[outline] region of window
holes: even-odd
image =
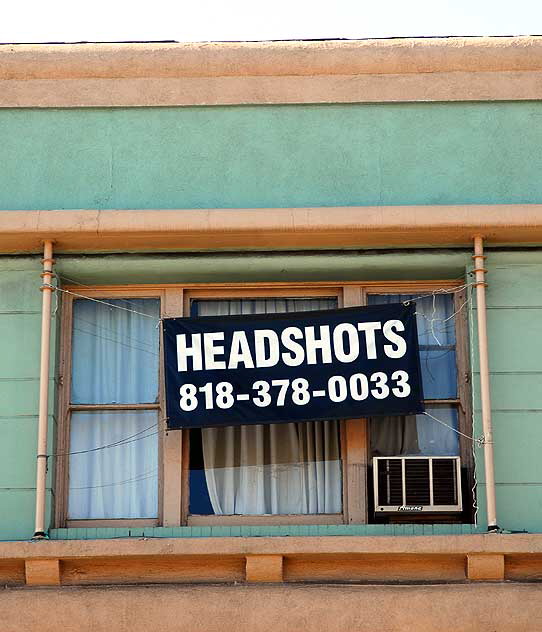
[[[69,432],[61,448],[57,466],[66,471],[66,518],[69,522],[84,520],[144,520],[157,522],[158,516],[158,497],[159,354],[159,336],[160,300],[156,298],[123,298],[91,299],[77,298],[68,304],[71,317],[69,395],[66,413],[69,423]]]
[[[435,287],[428,284],[338,285],[313,283],[288,286],[275,284],[247,287],[191,287],[169,286],[137,289],[74,289],[89,298],[67,295],[63,307],[60,418],[57,446],[56,526],[176,524],[351,523],[372,521],[372,488],[367,482],[372,455],[462,455],[465,480],[470,476],[470,447],[459,441],[457,433],[425,416],[309,422],[167,431],[163,417],[163,387],[160,368],[159,325],[160,316],[254,314],[317,310],[346,306],[411,300]],[[464,323],[453,315],[463,299],[459,294],[440,294],[416,300],[423,380],[427,411],[451,427],[470,435],[470,417],[465,380],[459,379],[467,375]]]
[[[458,324],[464,316],[459,311],[465,299],[452,293],[421,296],[414,294],[398,293],[367,295],[367,304],[415,301],[422,380],[424,392],[426,415],[375,418],[370,420],[370,457],[385,456],[462,456],[464,487],[472,483],[468,469],[472,447],[461,442],[458,430],[471,435],[470,429],[465,429],[467,403],[463,386],[467,373],[465,365],[465,340],[458,346]],[[470,518],[469,509],[465,510],[465,519]]]
[[[198,429],[190,432],[190,457],[189,514],[194,515],[282,515],[339,514],[342,510],[342,477],[340,453],[340,423],[335,420],[308,422]],[[191,304],[191,315],[206,316],[274,313],[332,309],[337,307],[337,298],[264,298],[250,299],[196,300]]]

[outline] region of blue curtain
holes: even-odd
[[[455,398],[457,394],[456,343],[453,298],[452,294],[441,294],[415,300],[416,308],[418,336],[423,386],[425,399],[434,399]],[[368,305],[383,304],[411,301],[415,295],[401,294],[388,295],[368,295]]]
[[[425,399],[454,399],[457,395],[456,340],[453,294],[442,294],[415,299],[422,378]],[[424,415],[417,416],[389,417],[375,418],[371,420],[371,447],[373,456],[412,455],[459,455],[459,443],[457,433],[442,424]],[[452,406],[440,405],[433,407],[426,407],[427,412],[457,430],[457,410]],[[404,294],[368,295],[368,305],[413,301],[416,295]]]

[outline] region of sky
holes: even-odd
[[[0,20],[0,43],[76,42],[81,41],[223,41],[343,38],[355,39],[412,36],[489,35],[509,35],[542,34],[542,0],[253,0],[90,0],[17,0],[13,2],[0,0],[3,5]]]

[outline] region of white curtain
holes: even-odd
[[[70,422],[69,491],[68,516],[73,519],[152,518],[157,517],[158,457],[157,410],[145,410],[101,411],[73,411]],[[72,404],[135,404],[156,402],[158,394],[158,337],[159,301],[153,299],[107,300],[108,305],[84,299],[74,301],[73,312],[72,369]]]
[[[159,301],[154,299],[107,299],[102,303],[82,299],[74,301],[73,307],[72,368],[71,400],[72,404],[131,404],[156,402],[158,393],[158,339]]]
[[[210,501],[215,514],[242,514],[246,515],[339,513],[342,508],[342,477],[339,442],[339,422],[335,421],[308,422],[264,425],[244,425],[222,428],[207,428],[202,430],[202,440],[205,475]],[[204,316],[289,312],[336,308],[336,299],[300,299],[223,300],[197,301],[194,312]]]
[[[69,519],[152,518],[157,517],[157,476],[158,468],[156,411],[130,411],[110,412],[76,412],[72,413],[70,433],[72,454],[69,461]],[[112,446],[106,448],[94,450],[103,446]]]

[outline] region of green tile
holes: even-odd
[[[106,539],[112,537],[112,529],[110,528],[106,528],[100,527],[102,528],[96,528],[96,538],[99,539]]]
[[[131,528],[129,529],[130,537],[142,537],[144,533],[144,529],[142,528]]]
[[[159,533],[160,537],[169,538],[173,536],[173,528],[171,527],[163,527],[159,528]]]

